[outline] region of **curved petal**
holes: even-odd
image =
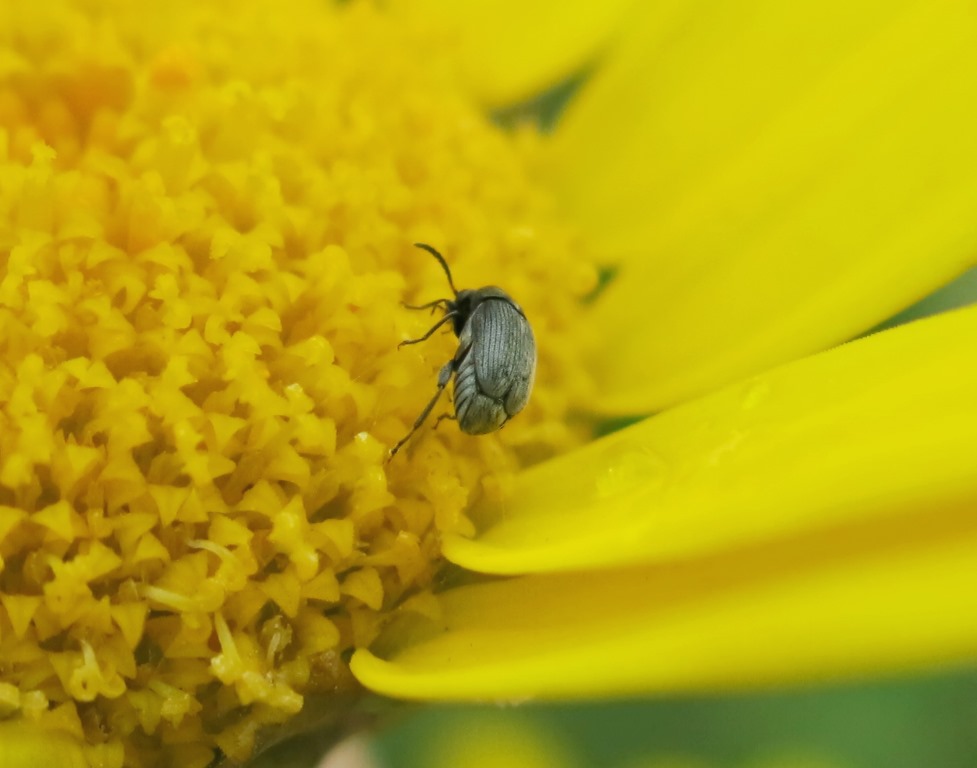
[[[924,296],[965,269],[977,255],[977,8],[968,0],[874,2],[723,0],[709,4],[651,3],[606,65],[579,95],[557,129],[552,168],[554,187],[599,254],[620,270],[594,310],[606,342],[599,353],[604,396],[595,406],[609,413],[650,412],[735,379],[850,338]]]
[[[883,525],[893,516],[924,513],[940,505],[977,504],[977,364],[974,359],[977,307],[933,317],[877,334],[776,370],[664,413],[523,472],[503,507],[475,509],[475,517],[498,520],[478,541],[446,536],[444,555],[469,570],[503,574],[582,569],[692,558],[860,523]]]
[[[681,563],[593,573],[536,575],[455,589],[443,595],[443,617],[436,631],[382,657],[360,650],[352,657],[352,670],[364,685],[383,694],[415,699],[498,699],[553,698],[756,687],[907,670],[933,664],[975,662],[977,653],[977,519],[969,508],[936,510],[927,520],[907,519],[887,527],[867,526],[842,537],[805,538],[760,550]]]
[[[473,0],[462,2],[447,0],[412,0],[408,2],[391,2],[391,11],[403,16],[408,23],[422,23],[426,26],[436,25],[440,32],[439,43],[441,47],[455,48],[464,76],[487,105],[498,107],[525,99],[571,75],[597,54],[613,35],[633,0],[623,0],[554,2],[550,0]]]

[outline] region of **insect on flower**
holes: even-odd
[[[421,338],[403,341],[398,347],[425,341],[439,328],[450,321],[459,343],[456,353],[440,370],[437,381],[437,390],[415,421],[410,431],[390,451],[391,459],[424,422],[438,401],[453,373],[455,417],[462,432],[473,435],[487,434],[497,430],[526,406],[532,389],[536,365],[536,344],[530,325],[523,311],[505,291],[495,286],[457,291],[445,258],[429,244],[414,244],[434,256],[445,271],[454,299],[443,298],[421,305],[405,305],[411,309],[444,308],[445,315]]]

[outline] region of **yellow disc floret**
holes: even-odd
[[[482,116],[452,79],[452,68],[371,8],[300,0],[148,3],[49,0],[0,6],[0,715],[69,733],[84,742],[98,765],[205,767],[221,755],[244,762],[314,704],[357,695],[345,662],[352,647],[369,645],[393,607],[431,608],[429,591],[439,566],[438,533],[471,530],[463,510],[479,495],[502,495],[513,469],[576,440],[566,415],[589,394],[580,369],[580,297],[593,288],[593,273],[526,172],[524,151]],[[451,335],[398,351],[398,342],[424,333],[432,318],[401,307],[447,295],[439,266],[410,245],[417,240],[433,243],[449,257],[458,287],[502,286],[522,305],[534,327],[541,357],[531,405],[500,434],[472,439],[451,424],[422,430],[393,461],[386,455],[433,393],[437,370],[455,351]]]

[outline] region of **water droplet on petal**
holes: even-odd
[[[751,381],[747,384],[741,403],[742,410],[753,410],[762,404],[769,396],[771,389],[769,382],[765,379],[757,379]]]
[[[667,466],[663,458],[648,446],[632,441],[625,441],[610,447],[603,461],[603,468],[597,475],[595,491],[598,499],[619,496],[638,491],[644,492],[660,492],[665,485]]]
[[[747,432],[740,430],[733,430],[709,452],[705,459],[705,464],[709,466],[716,466],[726,459],[735,454],[740,445],[747,439]]]

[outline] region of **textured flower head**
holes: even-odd
[[[437,570],[439,532],[472,533],[463,511],[474,498],[499,497],[521,453],[539,457],[575,443],[566,414],[587,392],[573,336],[577,303],[594,285],[594,272],[525,170],[526,153],[492,127],[408,35],[365,6],[336,11],[319,2],[134,5],[55,2],[5,10],[5,66],[0,97],[0,240],[4,254],[0,299],[0,551],[3,561],[0,693],[7,708],[30,722],[67,731],[90,745],[104,764],[208,766],[217,752],[241,761],[278,734],[279,725],[323,696],[352,698],[358,688],[346,666],[350,650],[371,644],[386,609],[427,591]],[[417,238],[435,242],[448,254],[458,279],[474,286],[504,280],[533,320],[543,361],[532,407],[500,435],[473,442],[454,429],[422,434],[392,462],[386,452],[408,429],[434,387],[434,371],[453,354],[452,339],[436,337],[423,347],[398,350],[398,342],[421,333],[430,320],[400,305],[444,295],[444,280],[435,263],[410,246]]]

